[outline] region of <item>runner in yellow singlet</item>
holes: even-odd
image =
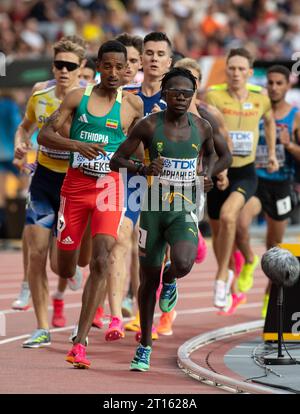
[[[230,288],[233,277],[233,272],[228,270],[230,257],[234,243],[236,230],[236,222],[243,207],[256,190],[257,182],[254,163],[259,134],[259,119],[264,118],[266,134],[266,140],[269,152],[268,167],[269,171],[275,171],[279,168],[275,153],[275,123],[272,115],[270,101],[266,96],[249,90],[246,85],[248,79],[252,74],[252,57],[246,49],[240,48],[231,50],[227,58],[226,69],[228,84],[226,89],[208,91],[206,99],[208,103],[218,108],[224,117],[225,124],[231,136],[233,147],[233,162],[228,172],[229,186],[225,191],[219,191],[216,187],[209,193],[207,198],[210,221],[216,238],[216,252],[218,267],[216,278],[214,297],[214,305],[219,308],[228,307],[231,299]]]

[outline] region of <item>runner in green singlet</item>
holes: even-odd
[[[141,214],[139,246],[140,248],[141,282],[139,290],[139,303],[142,337],[131,365],[131,370],[146,371],[150,368],[150,358],[152,341],[151,332],[157,290],[160,280],[160,271],[167,242],[171,248],[171,264],[164,272],[162,289],[159,302],[162,312],[170,312],[174,307],[178,298],[176,279],[183,277],[189,273],[193,265],[197,250],[198,237],[197,218],[195,211],[195,198],[197,178],[197,163],[201,149],[207,165],[206,176],[204,180],[204,190],[211,189],[211,175],[216,159],[213,143],[211,127],[207,121],[187,112],[196,88],[196,80],[189,70],[175,67],[163,77],[162,84],[162,93],[167,104],[167,109],[150,115],[139,122],[133,129],[128,138],[115,153],[110,164],[112,169],[127,168],[127,172],[147,176],[151,182],[144,200],[144,206]],[[141,141],[149,157],[149,165],[134,165],[128,160]],[[228,166],[220,165],[220,171]]]

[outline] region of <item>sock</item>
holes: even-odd
[[[53,298],[53,299],[62,300],[63,300],[64,296],[64,292],[62,292],[58,290],[54,293]]]

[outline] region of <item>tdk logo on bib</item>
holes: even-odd
[[[164,167],[169,168],[173,167],[172,166],[176,169],[195,169],[196,167],[196,159],[187,160],[169,159],[165,159],[164,162]]]
[[[251,154],[253,148],[254,136],[252,131],[230,131],[230,135],[232,140],[233,146],[233,155],[246,156]]]
[[[166,181],[170,181],[179,183],[186,182],[191,182],[195,180],[197,164],[197,158],[189,159],[184,159],[164,158],[163,170],[160,175],[160,179]]]

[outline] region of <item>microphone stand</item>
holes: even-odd
[[[277,317],[278,339],[278,350],[277,357],[273,356],[267,356],[263,358],[265,365],[293,365],[298,364],[298,361],[289,357],[285,356],[282,351],[283,326],[283,298],[284,296],[283,285],[278,286],[277,301]]]

